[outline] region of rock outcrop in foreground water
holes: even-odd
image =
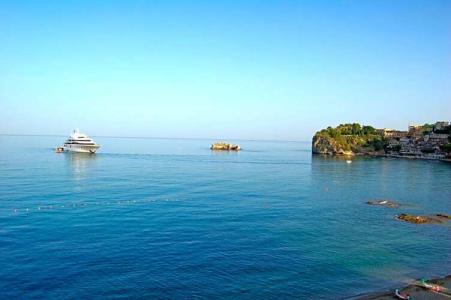
[[[391,208],[396,208],[400,206],[400,204],[390,200],[386,200],[384,199],[382,200],[373,200],[367,201],[367,204],[372,205],[377,205],[386,207]]]
[[[405,213],[400,214],[395,216],[395,219],[415,224],[442,224],[451,221],[451,215],[440,213],[435,214],[431,215],[413,215]],[[382,199],[380,200],[370,200],[366,202],[369,205],[377,206],[381,206],[389,208],[399,208],[402,204],[389,200]]]
[[[218,142],[213,144],[212,144],[210,148],[212,150],[218,150],[233,151],[237,151],[241,150],[240,146],[239,145],[222,142]]]
[[[415,280],[409,285],[399,289],[399,293],[410,296],[410,299],[414,299],[443,300],[449,299],[449,295],[451,288],[451,275],[441,278],[424,281],[429,286],[425,286],[420,280]],[[394,290],[371,294],[351,298],[351,299],[362,300],[380,300],[401,299],[395,296],[395,290]],[[438,286],[438,291],[436,291]]]
[[[450,215],[442,214],[436,214],[432,216],[424,216],[405,214],[404,213],[397,216],[396,219],[407,222],[417,224],[439,224],[444,223],[450,220],[451,216]]]

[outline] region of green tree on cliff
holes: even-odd
[[[363,150],[371,151],[373,150],[378,151],[384,149],[388,143],[383,136],[377,132],[375,128],[371,126],[362,126],[357,123],[349,123],[345,124],[341,124],[335,128],[331,127],[330,126],[316,133],[316,136],[326,137],[345,150],[351,150],[355,152],[359,152]]]

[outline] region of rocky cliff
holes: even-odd
[[[312,140],[312,153],[327,155],[342,155],[346,156],[361,155],[381,155],[385,154],[384,148],[385,142],[384,138],[371,126],[362,126],[359,124],[353,123],[355,124],[341,124],[335,128],[329,127],[320,131],[316,132]]]
[[[312,144],[312,152],[316,154],[331,155],[342,155],[351,156],[356,154],[353,151],[349,150],[345,150],[342,145],[332,138],[323,136],[316,135],[313,137]]]

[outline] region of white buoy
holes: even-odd
[[[347,165],[348,164],[351,164],[352,162],[352,160],[346,160]]]

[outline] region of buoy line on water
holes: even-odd
[[[177,199],[172,199],[166,198],[164,199],[157,199],[135,200],[128,200],[106,201],[94,201],[96,202],[87,201],[71,202],[67,203],[51,204],[34,206],[26,207],[18,207],[9,209],[13,215],[26,214],[32,213],[53,211],[57,210],[80,209],[88,207],[99,206],[118,206],[133,205],[137,205],[155,202],[177,202],[181,200]],[[8,210],[7,208],[3,210]]]

